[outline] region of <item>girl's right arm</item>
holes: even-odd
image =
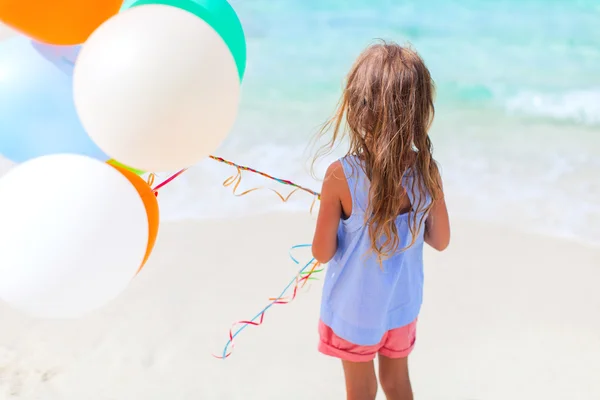
[[[448,247],[450,240],[450,226],[448,213],[445,198],[442,191],[442,197],[438,200],[435,201],[425,222],[425,229],[424,238],[425,242],[438,251],[443,251]]]
[[[327,170],[322,189],[320,206],[315,233],[313,238],[312,251],[315,259],[322,264],[328,263],[333,257],[337,250],[337,232],[342,214],[342,204],[340,196],[344,189],[343,185],[347,185],[344,176],[343,166],[338,160],[330,166]]]

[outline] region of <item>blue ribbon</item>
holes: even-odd
[[[260,319],[263,314],[280,300],[282,299],[285,294],[297,281],[297,276],[301,274],[305,271],[316,261],[313,257],[309,262],[304,265],[298,272],[298,273],[288,284],[283,290],[280,295],[251,319],[250,322],[255,322],[256,320]],[[241,332],[250,325],[246,324],[241,327],[233,334],[231,339],[227,342],[224,348],[221,359],[225,359],[227,356],[227,352],[233,341]],[[300,265],[300,262],[296,259],[292,253],[294,249],[295,250],[301,248],[307,248],[311,247],[311,244],[300,244],[292,247],[289,251],[289,255],[292,260],[296,265]]]

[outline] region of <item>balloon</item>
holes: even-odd
[[[123,11],[131,7],[132,4],[136,2],[136,0],[125,0],[122,5],[121,7],[121,11]]]
[[[0,290],[0,298],[14,307],[37,317],[50,318],[75,318],[102,307],[124,291],[144,260],[147,251],[149,230],[147,212],[138,191],[119,171],[107,164],[85,156],[69,154],[56,154],[33,159],[17,166],[0,179]]]
[[[81,45],[71,46],[61,46],[49,45],[33,41],[31,44],[44,58],[58,68],[69,77],[72,77],[74,68],[75,62],[81,49]]]
[[[119,166],[113,164],[112,166],[121,172],[130,182],[136,189],[144,204],[147,213],[149,230],[148,233],[148,243],[144,259],[138,270],[138,274],[140,272],[147,261],[153,249],[158,232],[159,224],[159,208],[157,199],[154,192],[147,182],[142,179],[135,173],[126,167]]]
[[[225,0],[139,0],[134,2],[128,7],[133,7],[151,4],[161,4],[176,7],[192,13],[201,18],[211,26],[222,38],[229,48],[236,62],[240,79],[242,81],[245,71],[247,54],[245,37],[242,25],[235,11],[229,3]]]
[[[25,37],[14,37],[0,44],[0,154],[15,162],[22,162],[39,156],[60,153],[74,153],[87,155],[103,161],[109,159],[89,137],[85,132],[78,118],[73,101],[71,74],[74,66],[70,59],[76,50],[71,48],[34,44]]]
[[[111,165],[112,165],[121,169],[124,169],[130,171],[139,176],[140,175],[142,175],[146,172],[141,170],[129,167],[113,159],[106,161]]]
[[[1,0],[0,5],[0,21],[31,38],[44,43],[59,45],[72,45],[84,43],[91,33],[106,20],[118,12],[124,0]]]
[[[238,109],[240,86],[235,62],[227,47],[215,31],[201,19],[181,9],[160,5],[146,5],[130,9],[113,17],[92,34],[81,50],[74,70],[74,100],[80,119],[89,136],[110,157],[134,168],[154,172],[175,170],[193,165],[214,151],[226,137],[234,122]]]

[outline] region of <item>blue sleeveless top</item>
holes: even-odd
[[[365,217],[370,183],[357,157],[347,156],[341,161],[352,197],[352,215],[347,219],[341,221],[338,230],[338,248],[328,267],[324,285],[321,306],[321,320],[339,337],[357,345],[374,345],[380,342],[386,331],[408,325],[416,319],[421,309],[424,277],[423,267],[424,225],[420,230],[416,241],[410,248],[382,262],[383,269],[371,249],[371,244]],[[410,214],[398,215],[396,222],[399,238],[399,250],[405,247],[412,242],[412,235],[409,229]],[[411,203],[416,208],[422,194],[417,194],[414,198],[410,192],[413,176],[405,176],[402,183],[406,189]],[[431,201],[429,195],[425,194],[425,204]],[[423,216],[418,214],[417,222]]]

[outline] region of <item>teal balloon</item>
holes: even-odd
[[[175,7],[185,10],[201,18],[207,23],[220,35],[227,45],[235,60],[241,82],[245,73],[247,53],[245,35],[240,21],[233,7],[225,0],[126,0],[124,4],[123,9],[131,8],[144,5],[159,4]]]
[[[125,10],[131,7],[136,1],[137,0],[125,0],[123,3],[122,8],[121,6],[121,11]]]

